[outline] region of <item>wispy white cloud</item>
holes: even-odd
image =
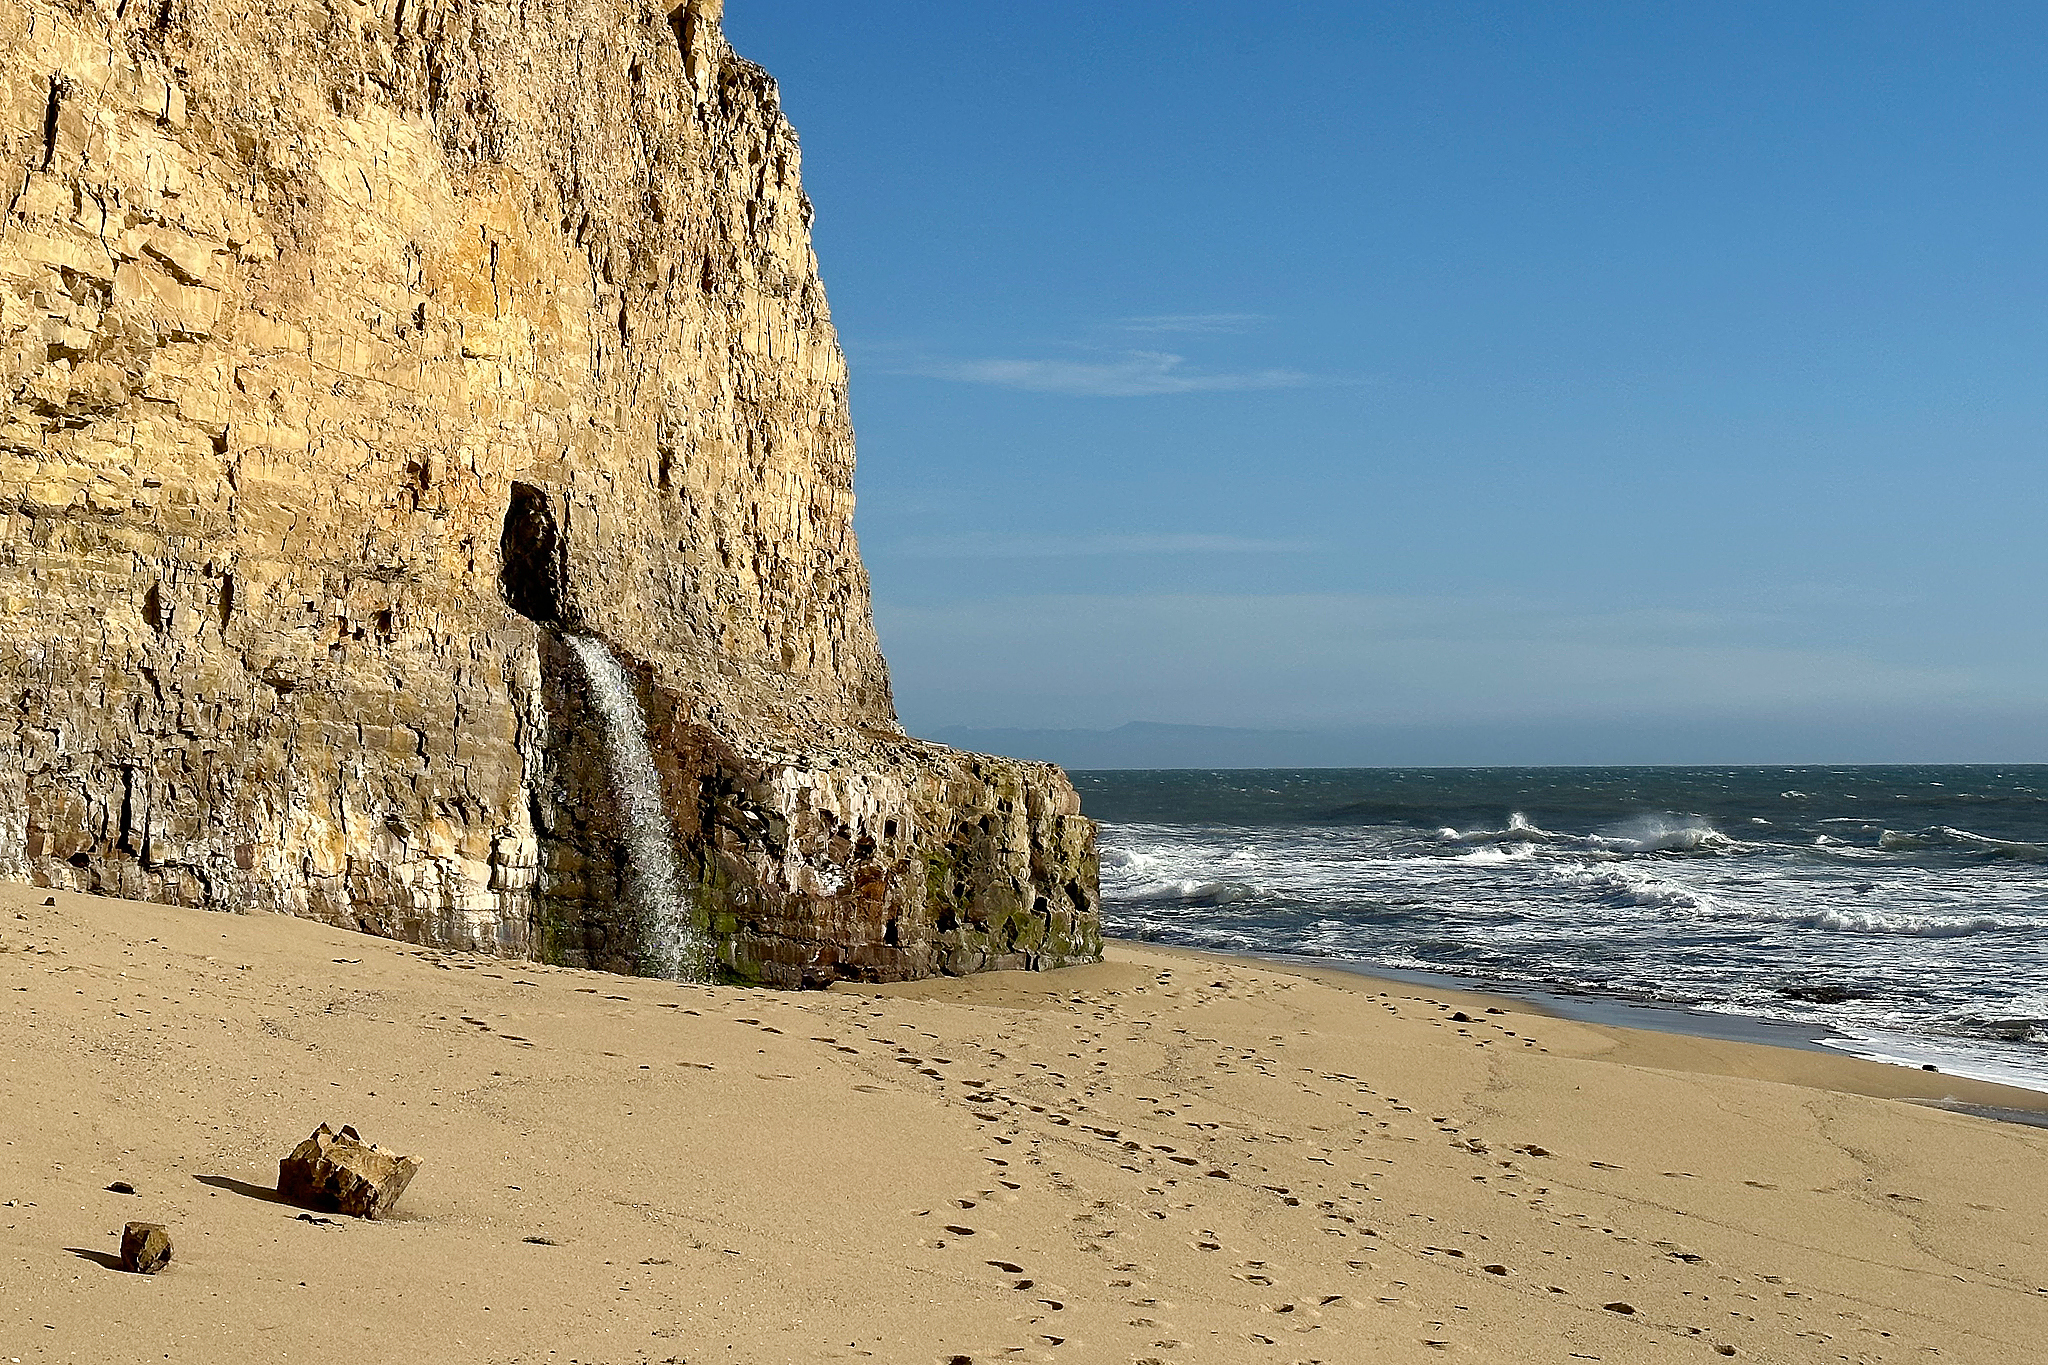
[[[1097,397],[1141,397],[1197,393],[1289,389],[1329,382],[1299,371],[1280,369],[1206,372],[1187,368],[1185,357],[1165,352],[1127,351],[1096,360],[1019,359],[935,360],[902,367],[899,373],[1034,392]]]
[[[1245,313],[1219,313],[1153,315],[1125,318],[1114,324],[1117,329],[1130,332],[1153,334],[1221,335],[1245,332],[1265,321],[1264,315]]]
[[[1085,535],[1045,535],[984,533],[920,537],[874,546],[871,553],[911,558],[1025,559],[1099,556],[1214,555],[1279,554],[1309,552],[1317,548],[1312,542],[1253,538],[1223,534],[1187,533],[1109,533]]]

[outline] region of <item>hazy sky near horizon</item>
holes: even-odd
[[[727,34],[774,73],[802,138],[824,277],[852,367],[862,543],[906,725],[1100,729],[1133,720],[1253,727],[1511,726],[1567,763],[1589,717],[1626,716],[1647,735],[1639,761],[1885,761],[1887,734],[1960,733],[1955,760],[2048,761],[2048,254],[2048,9],[2019,3],[1235,3],[729,0]],[[1846,726],[1834,751],[1780,752],[1802,722]]]

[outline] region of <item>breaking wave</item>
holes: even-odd
[[[1954,1074],[1988,1073],[2048,1089],[2048,798],[2048,766],[2009,773],[1980,770],[1439,770],[1083,775],[1089,789],[1141,794],[1146,802],[1100,828],[1105,929],[1222,951],[1297,953],[1464,978],[1773,1019],[1883,1042],[1886,1054]]]
[[[1894,935],[1921,938],[1953,938],[2028,927],[1987,916],[1956,918],[1875,912],[1850,912],[1830,909],[1798,917],[1792,922],[1801,927],[1836,933]]]
[[[1879,848],[1891,852],[1911,852],[1946,848],[2033,862],[2048,861],[2048,844],[1999,839],[1948,826],[1937,826],[1917,832],[1882,831],[1878,843]]]
[[[1581,835],[1550,831],[1537,826],[1522,812],[1513,812],[1505,829],[1461,831],[1451,828],[1438,829],[1436,836],[1441,843],[1465,846],[1555,847],[1571,851],[1624,856],[1655,853],[1728,853],[1744,847],[1698,816],[1643,816],[1605,832]]]
[[[1120,899],[1136,902],[1171,902],[1199,906],[1220,906],[1257,899],[1261,894],[1259,888],[1246,883],[1226,881],[1205,881],[1187,879],[1156,881],[1118,888],[1116,893]]]
[[[1141,904],[1178,904],[1192,906],[1222,906],[1255,899],[1264,894],[1261,888],[1244,880],[1214,876],[1215,863],[1243,862],[1242,854],[1218,856],[1215,850],[1204,850],[1205,856],[1194,859],[1175,855],[1171,848],[1115,845],[1102,848],[1100,863],[1105,893],[1120,901]]]
[[[1556,877],[1566,884],[1592,892],[1607,900],[1633,906],[1689,910],[1710,910],[1717,907],[1713,897],[1676,883],[1619,867],[1555,869]]]

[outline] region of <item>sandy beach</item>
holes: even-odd
[[[7,886],[0,909],[0,1361],[711,1362],[1674,1361],[2039,1362],[2048,1326],[2048,1132],[1900,1102],[1910,1098],[2041,1109],[2048,1097],[1829,1056],[1566,1022],[1489,998],[1116,944],[1101,966],[803,994],[685,986],[436,952],[284,918],[227,916]],[[426,1162],[392,1221],[308,1220],[274,1198],[278,1158],[325,1120]],[[127,1219],[168,1225],[176,1259],[150,1279],[108,1267]]]

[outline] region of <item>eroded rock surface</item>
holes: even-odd
[[[713,934],[724,974],[787,985],[1084,960],[1098,952],[1093,831],[1057,769],[963,754],[906,738],[896,725],[853,532],[846,375],[817,276],[795,142],[770,79],[726,44],[717,0],[664,9],[620,0],[173,0],[147,5],[19,0],[0,8],[0,871],[45,885],[229,909],[280,910],[417,941],[632,971],[643,964],[642,927],[619,911],[623,849],[586,688],[562,635],[598,636],[629,668],[647,715],[698,923]]]
[[[129,1222],[124,1227],[119,1258],[121,1270],[150,1276],[162,1270],[172,1260],[173,1246],[168,1231],[161,1225],[144,1222]]]
[[[387,1152],[373,1144],[365,1144],[352,1126],[345,1126],[337,1133],[324,1123],[280,1162],[278,1196],[287,1202],[305,1208],[339,1212],[354,1217],[377,1220],[391,1211],[421,1167],[418,1159]]]

